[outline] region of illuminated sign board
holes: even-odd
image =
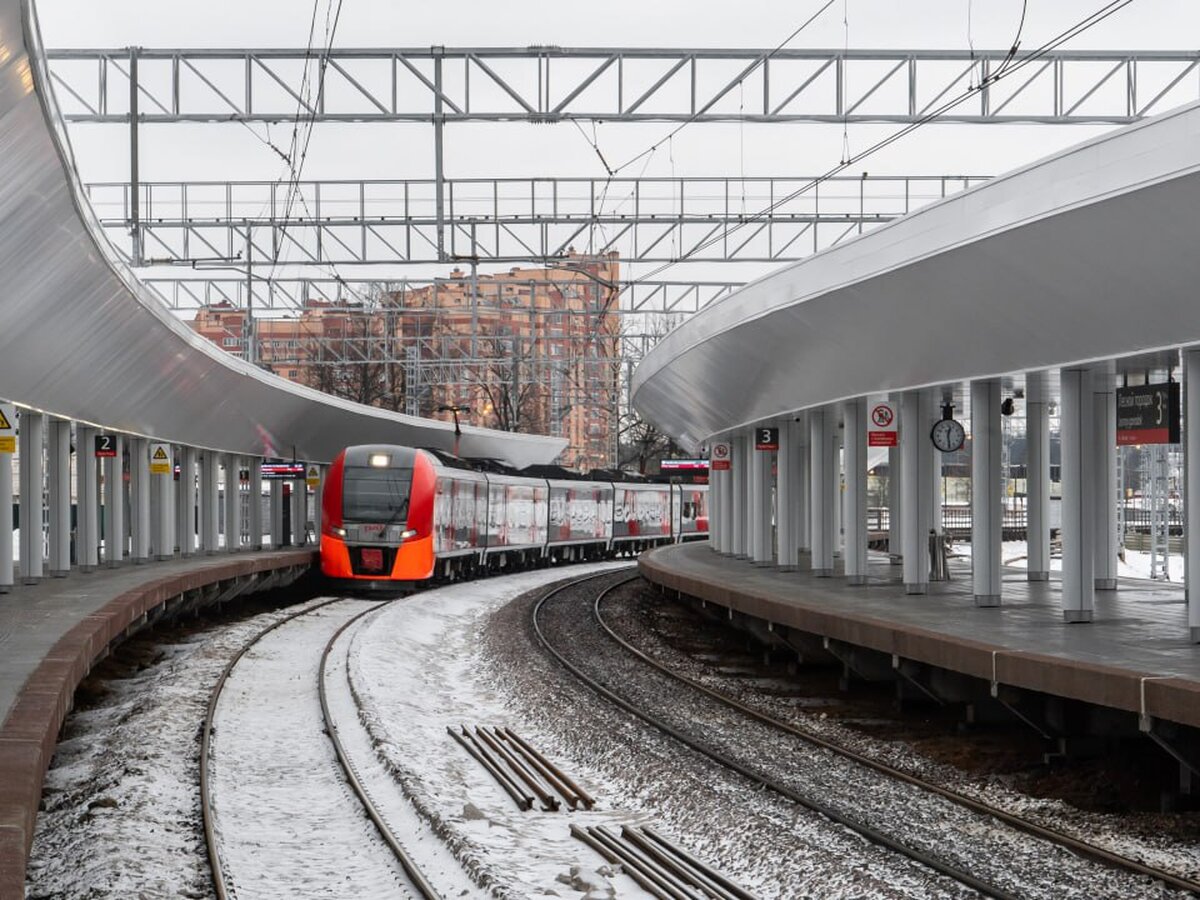
[[[302,462],[264,461],[261,468],[263,480],[305,480],[307,469],[306,464]]]
[[[664,472],[700,472],[707,471],[709,467],[709,460],[701,459],[665,459],[660,461],[660,470]]]
[[[1151,444],[1176,444],[1180,442],[1180,385],[1176,382],[1118,388],[1116,392],[1117,444],[1121,446]]]

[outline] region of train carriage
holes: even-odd
[[[667,484],[648,484],[614,483],[613,535],[613,545],[623,552],[636,552],[661,543],[670,542],[672,538],[672,523],[671,510],[672,486]]]
[[[489,473],[487,477],[489,488],[488,523],[484,550],[485,556],[494,568],[539,560],[545,556],[548,513],[548,488],[545,480]]]
[[[435,579],[448,580],[485,570],[608,557],[707,533],[706,486],[616,482],[583,478],[534,476],[481,470],[470,463],[433,451],[390,445],[366,445],[346,448],[331,464],[322,498],[321,570],[328,578],[360,588],[402,588]]]
[[[613,526],[612,517],[614,485],[610,482],[560,479],[547,480],[549,492],[548,527],[548,543],[555,559],[571,560],[597,558],[604,555],[611,546]]]

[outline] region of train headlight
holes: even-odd
[[[347,534],[346,529],[335,526],[331,526],[331,531],[334,535],[340,538],[345,538]]]
[[[417,531],[413,529],[407,529],[401,533],[400,540],[403,541],[408,539],[417,535]]]
[[[373,453],[369,455],[369,465],[372,467],[377,467],[382,468],[387,467],[390,463],[390,454],[384,453]]]

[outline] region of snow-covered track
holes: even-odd
[[[408,877],[413,891],[426,900],[442,900],[440,896],[423,874],[400,840],[391,829],[361,781],[338,733],[338,728],[330,709],[327,687],[327,672],[329,656],[339,638],[362,617],[373,610],[368,609],[343,624],[330,638],[323,651],[319,667],[318,688],[325,730],[332,744],[347,783],[358,799],[381,837],[393,853]]]
[[[1112,867],[1157,880],[1171,887],[1200,895],[1200,881],[1119,854],[1061,831],[1051,828],[930,780],[887,764],[828,738],[805,731],[684,675],[650,656],[619,635],[603,616],[602,607],[604,601],[615,588],[640,576],[630,577],[597,593],[593,605],[593,615],[600,628],[614,641],[631,654],[668,677],[762,723],[816,747],[826,750],[860,765],[945,798],[970,810],[993,817],[1021,831],[1052,842],[1080,855]]]
[[[214,890],[218,900],[228,900],[232,895],[227,886],[227,880],[219,850],[210,793],[211,784],[209,762],[214,719],[221,693],[232,671],[247,652],[261,641],[265,636],[283,625],[320,608],[339,602],[334,598],[319,604],[307,607],[274,622],[260,631],[233,656],[224,668],[210,695],[202,731],[199,770],[202,822],[205,842]]]
[[[336,778],[357,800],[399,867],[395,877],[399,895],[409,895],[430,900],[440,900],[440,896],[432,887],[379,814],[358,777],[341,739],[331,713],[326,687],[329,656],[335,645],[350,627],[380,606],[372,604],[342,621],[319,649],[315,683],[308,688],[319,698],[320,720],[309,732],[322,730],[327,737],[338,771]],[[305,608],[273,623],[256,634],[227,664],[210,696],[202,733],[200,763],[201,807],[205,839],[215,895],[220,900],[239,897],[236,885],[247,880],[230,871],[218,823],[219,809],[214,799],[212,764],[213,756],[213,738],[223,693],[240,663],[252,651],[262,646],[272,632],[334,605],[347,602],[344,598],[335,598]],[[314,646],[306,655],[302,647],[297,656],[299,662],[316,659],[318,648]],[[342,860],[345,866],[353,865],[350,860]],[[303,734],[296,734],[296,740],[304,740]]]
[[[1164,886],[1147,883],[1144,875],[1086,858],[1050,839],[1023,832],[988,811],[975,810],[872,767],[864,767],[821,748],[799,744],[791,735],[646,666],[630,666],[629,656],[596,623],[596,611],[604,596],[633,578],[633,576],[577,579],[547,591],[534,606],[532,626],[541,643],[553,657],[594,692],[706,758],[854,832],[882,848],[981,894],[999,898],[1037,896],[1163,896]]]

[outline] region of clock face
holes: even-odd
[[[938,450],[944,453],[955,452],[963,447],[965,440],[965,431],[963,427],[958,421],[951,419],[944,419],[935,423],[930,434],[931,441]]]

